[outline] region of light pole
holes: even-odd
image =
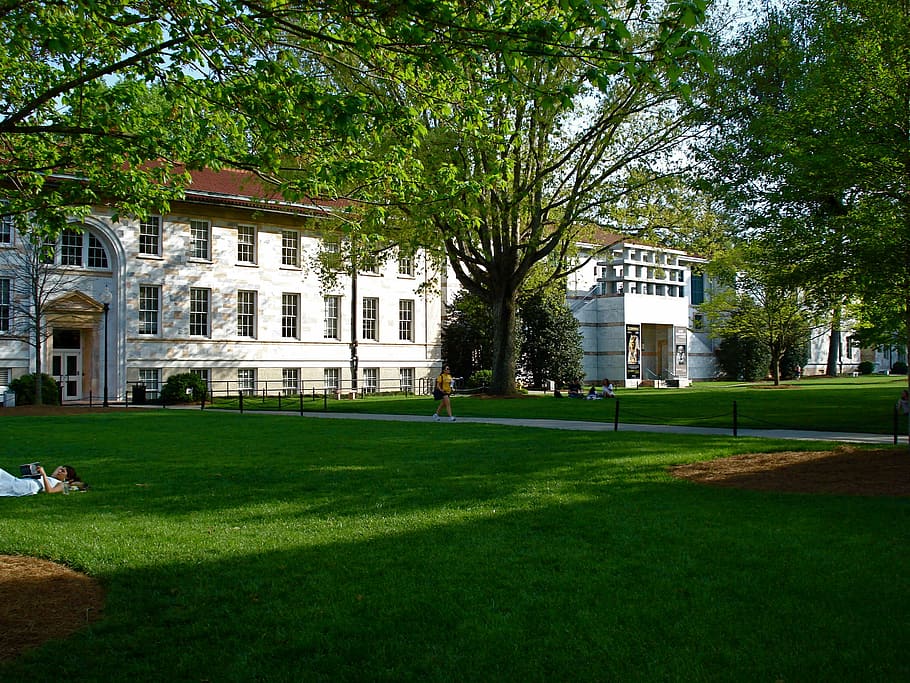
[[[110,307],[110,302],[112,298],[110,289],[107,289],[100,299],[102,299],[104,316],[104,343],[103,370],[104,374],[103,381],[103,407],[109,407],[108,392],[108,322]]]

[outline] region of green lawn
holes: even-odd
[[[902,389],[907,387],[907,378],[895,376],[866,376],[854,378],[816,378],[786,383],[777,388],[769,383],[698,383],[683,389],[618,389],[620,423],[668,424],[732,429],[735,403],[739,428],[770,429],[780,428],[891,434],[894,428],[893,407]],[[520,418],[524,417],[613,422],[616,417],[616,404],[613,400],[589,401],[536,395],[515,399],[491,399],[458,394],[452,401],[457,415]],[[436,407],[430,396],[370,397],[353,401],[310,396],[303,401],[303,411],[318,411],[430,415]],[[248,398],[244,402],[244,410],[277,409],[278,398]],[[282,410],[299,411],[301,402],[296,398],[283,398],[281,404]],[[218,399],[215,406],[237,409],[238,400]],[[906,423],[901,426],[906,434]]]
[[[63,643],[52,643],[0,668],[1,681],[204,681],[658,681],[893,681],[910,679],[910,574],[907,570],[910,512],[907,499],[761,493],[711,488],[671,479],[665,469],[672,464],[759,450],[793,449],[794,443],[765,440],[508,428],[495,425],[328,420],[204,411],[155,410],[52,418],[0,418],[0,466],[12,470],[21,462],[74,463],[94,488],[89,493],[0,500],[0,551],[57,559],[101,579],[109,595],[105,619]],[[60,599],[38,586],[35,599]],[[824,448],[825,444],[799,442],[795,448]],[[458,407],[485,403],[456,399]]]

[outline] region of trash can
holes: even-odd
[[[134,385],[132,390],[133,404],[144,405],[146,402],[146,387],[143,383]]]

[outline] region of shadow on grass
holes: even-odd
[[[826,679],[899,678],[907,671],[904,625],[908,612],[904,558],[910,511],[898,504],[711,490],[671,480],[663,471],[666,465],[731,450],[733,441],[619,434],[607,443],[601,435],[454,424],[447,433],[412,424],[289,423],[283,417],[250,423],[180,417],[132,430],[116,421],[109,439],[93,421],[56,426],[53,443],[78,455],[96,489],[65,499],[49,496],[9,506],[0,530],[31,534],[16,542],[37,552],[69,557],[103,580],[108,592],[106,619],[65,644],[77,664],[66,671],[69,680],[394,680],[461,681]],[[1,669],[2,680],[58,680],[59,669],[44,665],[53,644]],[[36,430],[33,454],[53,442]]]

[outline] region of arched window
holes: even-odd
[[[101,241],[93,234],[87,231],[80,232],[70,229],[66,229],[61,236],[57,252],[60,265],[86,268],[91,269],[109,269],[109,258]]]

